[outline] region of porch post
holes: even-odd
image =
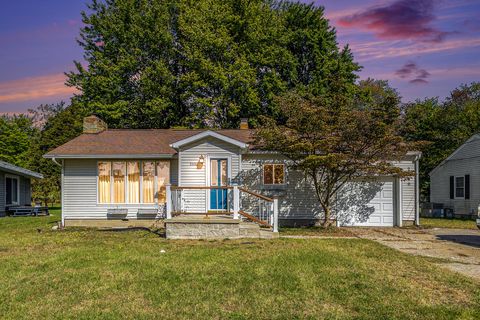
[[[233,218],[235,219],[239,219],[240,201],[240,194],[239,190],[238,185],[234,184],[233,187]]]
[[[273,232],[279,233],[278,232],[278,218],[279,214],[278,205],[278,199],[279,198],[275,197],[273,199]]]
[[[168,184],[166,186],[166,217],[167,219],[171,219],[172,217],[172,199],[171,190],[171,186],[172,185]]]

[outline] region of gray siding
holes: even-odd
[[[208,186],[208,170],[210,158],[225,158],[229,159],[230,176],[234,182],[239,174],[240,162],[240,149],[237,147],[220,140],[213,138],[206,138],[186,146],[181,149],[179,153],[179,167],[180,174],[179,185],[186,187],[189,186]],[[208,191],[204,190],[189,190],[187,189],[183,191],[182,197],[184,200],[184,210],[187,212],[197,212],[201,213],[208,210]],[[205,162],[202,168],[197,168],[198,159],[202,154],[205,158]]]
[[[5,176],[4,172],[0,171],[0,216],[4,216],[5,214],[6,199],[5,190]]]
[[[128,213],[127,218],[132,219],[137,218],[138,209],[143,208],[154,208],[155,204],[97,204],[97,160],[93,159],[65,159],[64,164],[63,197],[63,214],[65,219],[107,219],[107,210],[111,208],[128,208]],[[177,167],[171,161],[171,176],[173,176],[172,169]]]
[[[457,159],[447,161],[442,165],[433,171],[430,176],[431,187],[430,192],[430,201],[436,203],[441,203],[445,206],[454,209],[455,213],[459,215],[477,213],[477,209],[480,202],[480,157],[459,159],[462,154],[473,154],[469,151],[465,150],[465,152],[458,153],[453,157]],[[470,175],[470,199],[450,199],[450,176],[463,176],[468,174]],[[476,152],[478,153],[480,149],[476,148]]]
[[[13,176],[19,177],[19,205],[31,205],[31,187],[30,178],[17,175],[8,173]],[[0,216],[5,216],[6,198],[6,189],[5,172],[0,171]]]

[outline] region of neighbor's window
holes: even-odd
[[[98,162],[98,203],[111,203],[111,162]]]
[[[170,182],[170,162],[168,161],[158,161],[157,164],[157,182],[158,198],[158,202],[161,203],[165,203],[166,201],[166,184]]]
[[[147,161],[143,162],[143,177],[142,181],[143,185],[142,189],[143,195],[143,203],[154,203],[155,189],[155,162],[153,161]]]
[[[285,184],[285,165],[283,164],[265,164],[263,167],[263,184],[268,185],[278,185]]]
[[[116,203],[125,203],[125,183],[126,163],[124,162],[113,162],[112,166],[113,176],[113,202]]]
[[[463,176],[459,177],[455,177],[455,197],[458,198],[464,198],[465,192],[465,181]]]
[[[128,203],[140,203],[140,163],[137,161],[131,161],[127,162],[127,166],[128,196]]]

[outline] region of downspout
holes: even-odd
[[[63,189],[64,171],[64,163],[63,159],[61,164],[55,159],[57,158],[52,158],[52,161],[56,164],[61,167],[61,227],[64,228],[65,226],[64,214],[63,207]]]
[[[420,208],[419,201],[420,203],[419,176],[419,161],[421,157],[420,153],[415,159],[415,222],[414,222],[416,226],[420,226],[419,212],[420,214]]]

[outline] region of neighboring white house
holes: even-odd
[[[245,124],[234,130],[187,130],[165,129],[133,130],[124,129],[116,130],[107,129],[103,121],[94,116],[85,118],[83,134],[46,154],[45,158],[51,158],[62,167],[62,216],[64,225],[89,225],[100,220],[105,225],[111,220],[146,221],[164,217],[165,211],[179,214],[200,213],[223,213],[239,212],[265,220],[271,209],[272,198],[277,198],[280,225],[297,225],[314,224],[321,216],[321,210],[312,187],[302,172],[289,169],[287,160],[277,154],[256,150],[251,146],[252,132]],[[398,226],[418,222],[418,174],[412,178],[383,177],[352,183],[342,192],[337,195],[338,202],[335,212],[339,225],[384,226]],[[404,169],[418,172],[419,153],[412,152],[396,165]],[[235,208],[235,200],[239,198],[241,203]]]
[[[480,135],[476,133],[434,169],[430,173],[430,202],[442,204],[446,208],[451,208],[456,216],[476,216],[480,200]]]

